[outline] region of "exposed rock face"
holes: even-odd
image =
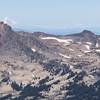
[[[3,34],[8,33],[12,31],[11,27],[3,22],[0,22],[0,33]]]
[[[34,40],[34,36],[32,39],[31,34],[26,40],[26,36],[24,35],[23,37],[22,35],[17,33],[17,32],[12,31],[11,27],[3,22],[0,22],[0,44],[1,44],[0,48],[0,52],[1,56],[15,57],[19,57],[20,59],[20,56],[24,58],[23,59],[27,57],[30,57],[31,58],[33,54],[33,52],[31,48],[32,44],[33,46],[33,40],[36,44],[37,43],[36,41],[38,40]]]
[[[22,100],[26,99],[31,100],[35,99],[60,100],[89,100],[87,99],[96,100],[100,100],[99,90],[100,86],[100,36],[95,34],[91,31],[85,30],[80,33],[67,35],[52,35],[41,32],[30,33],[24,32],[14,32],[12,28],[8,25],[3,22],[0,22],[0,99],[3,100]],[[78,91],[81,90],[81,92]]]

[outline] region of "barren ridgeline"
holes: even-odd
[[[41,32],[27,33],[29,32],[19,32],[13,31],[13,29],[8,25],[3,22],[0,22],[0,100],[22,100],[26,99],[30,100],[41,99],[46,100],[44,99],[51,100],[89,100],[87,99],[94,100],[99,100],[100,98],[100,94],[99,96],[100,90],[100,44],[100,36],[90,31],[86,30],[82,31],[83,32],[73,34],[65,35],[53,35]]]

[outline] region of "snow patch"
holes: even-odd
[[[92,51],[84,51],[84,53],[90,53]]]
[[[84,51],[84,53],[90,53],[91,52],[90,47],[89,45],[83,45],[85,46],[87,50]]]
[[[83,45],[89,50],[90,50],[90,46],[88,45]]]
[[[9,70],[8,72],[10,76],[12,74],[13,73]]]
[[[100,49],[98,49],[94,51],[99,52],[100,52]]]
[[[98,42],[97,44],[96,42],[96,48],[100,47],[99,46]]]
[[[71,64],[70,67],[70,69],[73,69],[74,68]]]
[[[71,39],[61,39],[54,37],[43,37],[40,39],[48,40],[49,39],[56,40],[56,41],[65,43],[69,45],[72,41],[73,43],[73,40]]]
[[[70,59],[72,57],[59,53],[59,55],[65,58]]]
[[[91,45],[93,43],[89,42],[86,42],[86,44]]]
[[[32,74],[32,78],[35,78],[35,76],[36,75]]]
[[[69,48],[70,51],[75,51],[73,49]]]
[[[94,79],[94,76],[93,75],[89,75],[90,78]]]
[[[32,48],[30,49],[34,52],[36,52],[36,49]]]
[[[78,57],[82,57],[82,55],[78,55]]]

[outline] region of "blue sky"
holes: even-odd
[[[22,28],[22,27],[27,29],[30,28],[30,29],[34,27],[46,28],[51,29],[51,28],[56,29],[76,28],[99,28],[100,26],[100,0],[0,0],[0,20],[5,20],[13,26],[15,27]]]

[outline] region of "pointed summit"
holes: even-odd
[[[88,30],[83,30],[81,33],[81,34],[86,35],[94,35],[96,34]]]
[[[7,24],[5,22],[1,21],[0,24],[0,33],[3,33],[12,31],[11,27]]]

